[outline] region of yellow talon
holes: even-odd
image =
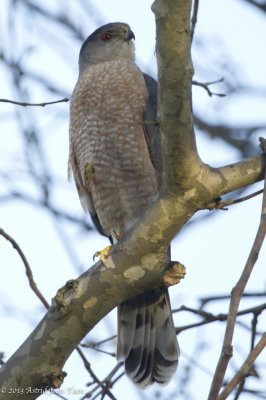
[[[93,262],[94,261],[96,257],[100,256],[101,261],[104,263],[105,263],[107,257],[110,250],[111,250],[112,246],[107,246],[107,247],[102,250],[103,251],[98,251],[94,254],[93,258]]]

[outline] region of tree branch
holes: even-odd
[[[136,250],[134,240],[123,237],[110,253],[105,264],[99,262],[82,275],[78,279],[67,282],[65,286],[60,289],[52,302],[52,306],[40,323],[25,342],[1,369],[0,378],[0,387],[6,388],[7,393],[0,393],[0,400],[21,398],[21,394],[17,393],[8,394],[8,389],[20,387],[24,392],[24,399],[36,399],[40,393],[26,393],[26,388],[28,387],[44,390],[51,387],[59,387],[63,380],[62,368],[66,360],[81,340],[104,315],[124,300],[158,285],[162,282],[162,266],[166,264],[165,249],[160,249],[159,253],[152,250],[147,254],[144,246]],[[138,264],[137,260],[141,254],[142,261]]]
[[[49,304],[45,299],[39,290],[33,278],[33,275],[29,264],[26,257],[17,242],[9,235],[2,229],[0,227],[0,235],[1,235],[10,242],[15,249],[18,253],[21,258],[24,265],[25,266],[26,274],[28,278],[31,289],[33,290],[36,295],[40,300],[47,310],[50,306]]]
[[[262,204],[261,220],[256,237],[248,258],[247,262],[239,280],[232,292],[228,318],[222,350],[212,383],[209,395],[208,400],[212,400],[217,398],[220,388],[221,388],[227,366],[232,355],[232,342],[238,307],[246,285],[256,262],[265,237],[266,229],[266,171],[265,173],[264,192]]]
[[[176,333],[178,334],[183,331],[186,330],[204,325],[215,322],[220,321],[220,322],[225,321],[227,320],[228,316],[228,314],[223,314],[221,313],[216,315],[209,312],[207,312],[203,310],[193,309],[185,306],[181,306],[179,309],[173,310],[172,309],[172,313],[180,312],[181,311],[187,311],[193,313],[202,317],[203,319],[202,321],[187,325],[181,326],[176,328]],[[240,311],[237,312],[237,316],[247,315],[245,314],[253,313],[254,316],[258,316],[262,311],[266,309],[266,303],[262,303],[264,304]]]
[[[244,201],[248,200],[257,196],[263,193],[264,190],[262,189],[260,190],[255,192],[241,198],[236,199],[223,202],[221,200],[221,198],[220,198],[215,202],[210,203],[207,207],[209,210],[218,209],[225,210],[229,210],[225,207],[232,205],[237,204]]]
[[[203,184],[205,180],[205,187],[212,192],[213,199],[221,196],[222,195],[261,180],[264,178],[266,159],[266,155],[264,154],[225,166],[218,168],[214,168],[205,166],[207,169],[204,175]]]
[[[192,79],[192,84],[199,86],[205,89],[209,96],[212,97],[214,95],[219,97],[223,97],[227,96],[223,93],[220,93],[212,92],[209,87],[211,85],[225,81],[224,80],[224,78],[221,78],[221,79],[214,81],[208,82],[202,83],[204,82],[200,82],[193,80]]]
[[[10,103],[13,104],[25,107],[28,106],[39,106],[43,107],[47,105],[50,105],[63,102],[68,102],[69,100],[68,98],[64,98],[64,99],[48,102],[36,103],[20,102],[7,99],[0,99],[0,102]]]
[[[197,21],[198,10],[199,4],[199,0],[194,0],[193,10],[191,22],[191,42],[193,41],[194,33]]]
[[[152,4],[152,9],[155,14],[157,35],[156,49],[158,68],[158,118],[160,125],[163,147],[163,159],[164,167],[163,180],[165,191],[176,191],[178,187],[182,186],[186,187],[190,178],[197,174],[201,163],[197,151],[193,126],[191,94],[191,81],[194,72],[191,59],[190,48],[191,43],[190,28],[191,1],[183,0],[178,1],[172,0],[163,1],[157,0]]]
[[[225,300],[230,299],[230,296],[227,294],[223,295],[211,296],[207,297],[198,299],[200,300],[200,309],[202,309],[207,303],[219,300]],[[246,292],[243,294],[243,298],[260,297],[265,297],[266,295],[266,291],[262,292]]]
[[[250,354],[242,366],[238,371],[234,377],[225,387],[219,396],[217,400],[225,400],[234,389],[244,378],[248,376],[251,369],[254,363],[254,362],[266,346],[266,333],[264,333],[261,338],[260,340]]]

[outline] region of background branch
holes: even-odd
[[[12,100],[4,99],[0,99],[0,102],[9,103],[25,107],[28,106],[39,106],[43,107],[47,105],[50,105],[59,103],[64,102],[68,102],[69,100],[68,98],[64,98],[64,99],[52,101],[51,102],[33,103],[24,102],[20,102]]]
[[[236,199],[228,201],[222,202],[221,199],[219,199],[215,202],[210,203],[207,207],[210,210],[217,209],[228,210],[225,207],[245,201],[253,198],[263,193],[264,189],[262,189],[258,191],[248,195],[241,198]]]
[[[262,203],[262,207],[261,218],[257,234],[246,264],[240,278],[232,292],[228,318],[221,354],[218,362],[212,383],[209,395],[208,400],[212,400],[216,398],[222,385],[226,369],[232,354],[232,342],[234,330],[238,307],[246,285],[256,262],[265,237],[266,229],[266,173],[265,171],[264,193]]]
[[[1,228],[0,229],[0,235],[1,235],[10,242],[15,249],[18,253],[21,258],[23,263],[25,267],[27,277],[31,288],[42,303],[45,307],[47,309],[49,309],[50,305],[49,304],[45,299],[39,290],[33,278],[33,274],[26,257],[17,242],[8,234]]]
[[[191,42],[193,41],[194,33],[197,21],[198,10],[199,4],[199,0],[194,0],[193,7],[192,17],[191,22]]]
[[[245,377],[249,376],[250,371],[255,361],[260,354],[264,349],[266,346],[266,333],[264,333],[259,341],[246,360],[242,366],[238,371],[234,377],[226,386],[218,397],[218,400],[225,400],[235,388]]]

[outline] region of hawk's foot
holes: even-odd
[[[100,256],[101,261],[104,263],[105,263],[107,255],[108,256],[110,249],[111,251],[112,246],[108,246],[101,251],[97,251],[93,256],[93,261],[94,261],[96,257]]]

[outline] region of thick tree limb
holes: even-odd
[[[163,179],[165,190],[176,192],[177,187],[188,187],[191,178],[198,174],[201,164],[197,151],[193,124],[191,94],[191,85],[192,77],[194,72],[191,59],[190,50],[191,41],[190,28],[191,1],[182,0],[180,1],[170,0],[164,1],[160,0],[156,0],[153,4],[152,8],[155,14],[157,35],[156,49],[158,68],[158,118],[160,126],[164,151],[163,153],[164,171]]]
[[[216,197],[215,190],[221,194],[227,193],[261,180],[264,178],[264,174],[266,161],[266,154],[261,155],[219,168],[210,168],[205,180],[207,189],[208,187],[212,188],[214,197]]]
[[[0,393],[0,400],[21,399],[21,395],[17,393],[7,394],[10,388],[23,390],[23,400],[29,400],[37,398],[45,388],[60,386],[64,375],[62,369],[65,362],[73,350],[94,325],[112,309],[126,299],[162,284],[164,271],[167,261],[165,254],[169,243],[196,211],[202,209],[215,198],[223,194],[261,179],[265,166],[265,160],[260,156],[228,166],[214,169],[202,163],[197,153],[191,109],[191,82],[193,71],[190,55],[190,23],[191,1],[183,0],[156,0],[153,6],[157,24],[157,51],[159,74],[159,121],[163,139],[164,163],[164,183],[160,196],[139,219],[131,230],[113,247],[104,264],[99,262],[78,278],[69,282],[59,290],[52,303],[52,307],[25,342],[1,369],[0,378],[0,387],[6,388],[7,393]],[[37,389],[37,393],[26,392],[27,388]]]
[[[144,255],[141,264],[136,264],[134,260],[138,254],[131,246],[127,246],[125,251],[121,252],[114,248],[105,265],[98,263],[88,271],[76,280],[70,281],[58,291],[57,295],[53,300],[51,308],[43,319],[26,341],[1,369],[0,380],[0,387],[6,388],[6,393],[0,393],[0,399],[16,399],[21,397],[21,391],[23,391],[23,399],[35,399],[48,387],[59,387],[64,376],[62,368],[67,358],[85,335],[106,313],[128,297],[128,293],[135,294],[147,290],[147,284],[150,288],[151,281],[153,286],[158,286],[158,277],[162,275],[161,266],[165,264],[165,258],[155,254],[147,254],[144,247],[139,251]],[[8,390],[16,390],[19,386],[20,392],[9,394]],[[121,240],[120,246],[125,246],[125,241]],[[122,252],[127,259],[121,258]],[[40,389],[37,395],[34,389]],[[143,276],[146,283],[143,287]],[[27,394],[27,388],[32,388],[32,393],[29,389]]]

